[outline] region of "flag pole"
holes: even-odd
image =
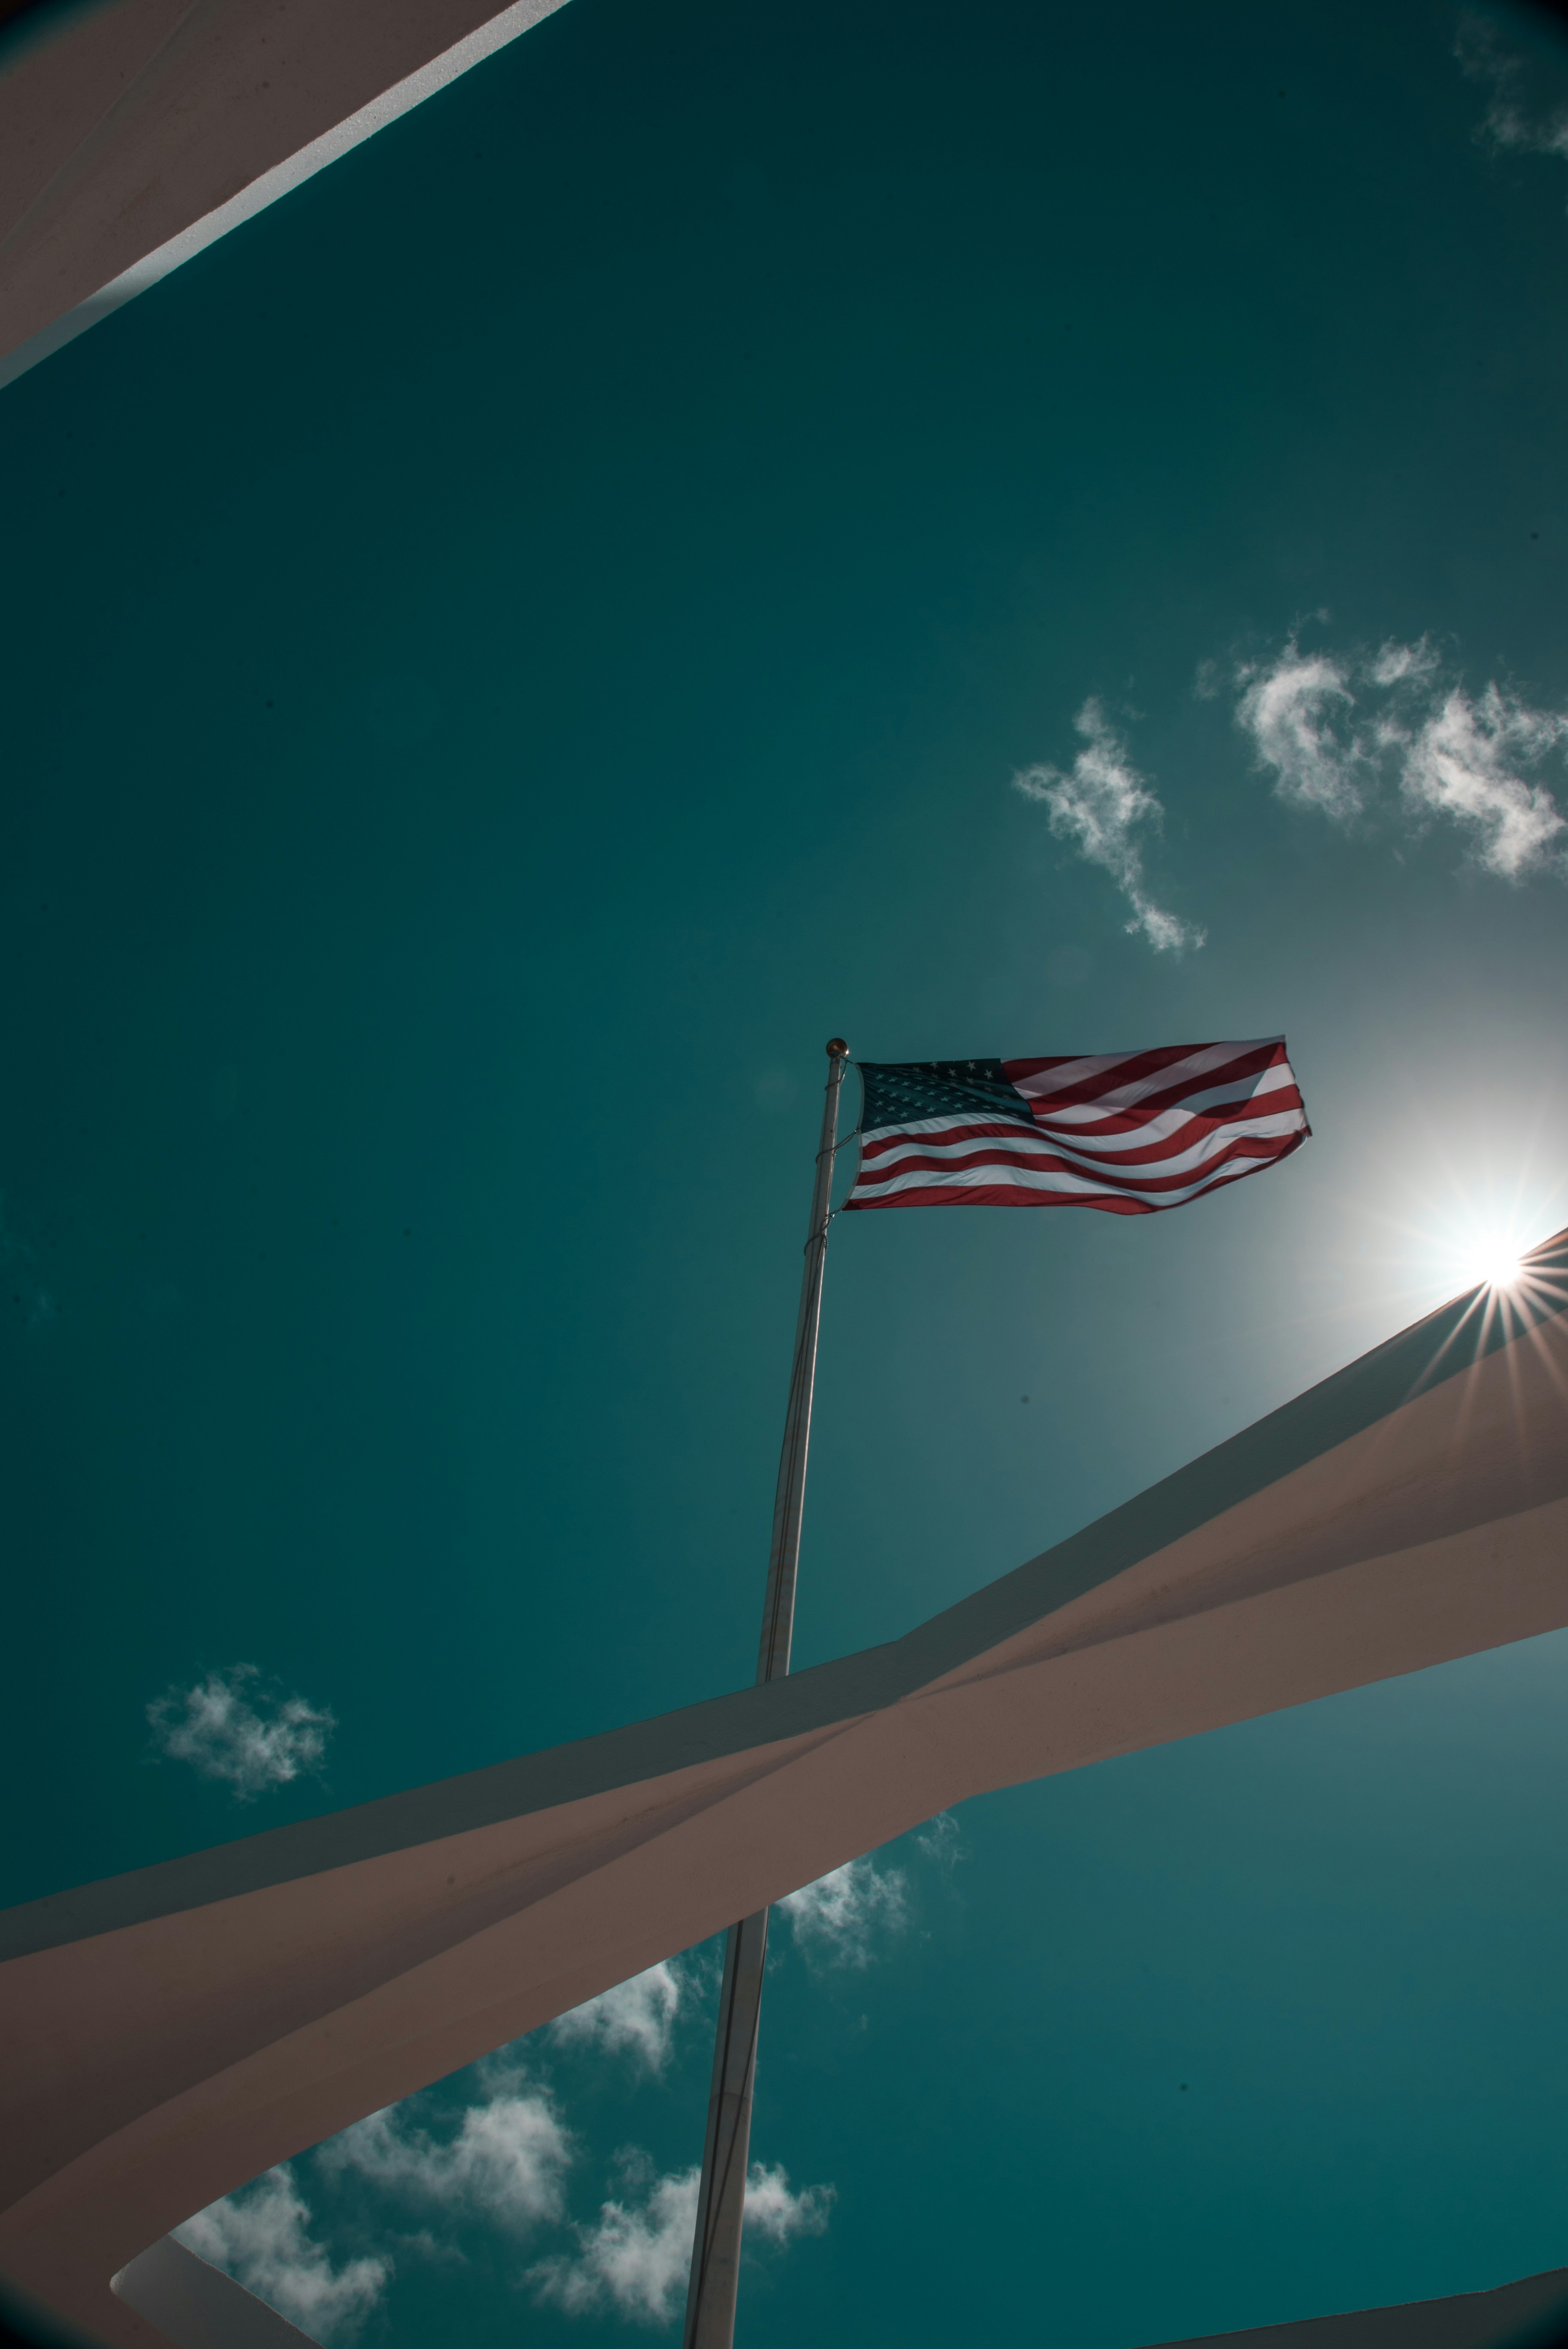
[[[769,1913],[765,1909],[730,1927],[727,1935],[682,2349],[730,2349],[734,2333],[757,2044]],[[777,1492],[756,1681],[761,1684],[789,1671],[818,1339],[840,1096],[850,1047],[837,1037],[828,1043],[829,1068]]]

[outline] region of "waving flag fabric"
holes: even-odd
[[[976,1205],[1015,1206],[1083,1206],[1119,1214],[1143,1214],[1181,1205],[1288,1156],[1311,1133],[1283,1037],[1089,1056],[896,1064],[859,1063],[864,1088],[860,1165],[846,1209]]]

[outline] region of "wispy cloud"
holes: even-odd
[[[1158,905],[1149,894],[1143,859],[1142,836],[1161,827],[1164,813],[1158,797],[1130,762],[1127,749],[1109,723],[1099,699],[1091,696],[1083,705],[1073,722],[1086,742],[1068,772],[1040,763],[1014,773],[1013,785],[1023,796],[1046,804],[1052,833],[1073,842],[1085,860],[1109,873],[1133,910],[1127,931],[1141,935],[1157,952],[1202,947],[1205,934]]]
[[[1237,720],[1253,740],[1259,764],[1274,771],[1279,796],[1295,804],[1316,808],[1332,818],[1345,822],[1360,813],[1364,804],[1363,750],[1345,725],[1355,701],[1343,665],[1326,655],[1301,656],[1293,640],[1274,664],[1240,671],[1244,688],[1237,708]]]
[[[1407,686],[1428,686],[1441,674],[1441,658],[1425,636],[1414,645],[1386,641],[1366,667],[1373,684],[1386,688]]]
[[[952,1813],[944,1811],[936,1815],[914,1838],[915,1847],[926,1859],[949,1871],[965,1857],[959,1823]]]
[[[748,2170],[744,2209],[745,2230],[780,2248],[798,2238],[825,2233],[837,2189],[830,2185],[820,2185],[791,2192],[784,2168],[753,2163]]]
[[[576,2227],[577,2251],[554,2254],[529,2270],[529,2280],[540,2300],[556,2304],[570,2314],[586,2314],[610,2308],[625,2317],[655,2326],[672,2321],[686,2284],[695,2230],[699,2174],[697,2168],[654,2178],[646,2161],[627,2160],[626,2199],[605,2199],[596,2221]]]
[[[1496,25],[1480,15],[1467,15],[1461,19],[1454,51],[1465,73],[1488,88],[1489,97],[1481,134],[1501,148],[1557,155],[1568,160],[1568,102],[1537,86],[1542,71],[1533,61],[1506,46]]]
[[[574,2144],[549,2095],[514,2081],[490,2098],[465,2110],[456,2136],[441,2141],[411,2120],[405,2108],[387,2108],[355,2125],[322,2147],[317,2158],[328,2173],[351,2169],[377,2185],[411,2197],[484,2214],[518,2231],[538,2223],[559,2221],[564,2214],[564,2176],[574,2157]]]
[[[330,1710],[270,1688],[255,1665],[242,1663],[214,1672],[188,1689],[171,1688],[146,1707],[157,1750],[163,1757],[188,1762],[201,1775],[228,1784],[240,1802],[250,1802],[270,1787],[284,1785],[320,1768],[336,1720]]]
[[[528,2273],[537,2297],[574,2315],[614,2312],[634,2322],[659,2327],[676,2319],[686,2291],[696,2220],[699,2175],[697,2168],[657,2176],[646,2157],[633,2149],[622,2155],[623,2196],[604,2200],[596,2221],[575,2227],[576,2250],[541,2261]],[[746,2234],[779,2249],[799,2237],[824,2232],[836,2189],[823,2185],[791,2192],[784,2168],[754,2163],[748,2173],[745,2207]]]
[[[626,2053],[650,2073],[662,2072],[670,2054],[676,2023],[688,1987],[686,1976],[676,1961],[663,1961],[559,2017],[551,2028],[552,2037],[564,2044],[596,2044],[608,2053]]]
[[[315,2340],[325,2344],[354,2332],[381,2297],[392,2269],[388,2261],[363,2256],[335,2268],[325,2247],[309,2233],[310,2213],[287,2163],[192,2217],[175,2230],[176,2239],[199,2256],[218,2266]]]
[[[879,1940],[903,1931],[908,1920],[906,1878],[896,1868],[880,1869],[869,1855],[848,1863],[774,1904],[789,1920],[795,1943],[812,1967],[848,1966],[861,1970],[872,1961]]]
[[[1515,882],[1538,870],[1563,870],[1562,852],[1568,825],[1547,788],[1526,778],[1568,735],[1568,718],[1533,709],[1490,682],[1477,702],[1455,687],[1411,737],[1390,727],[1385,738],[1403,757],[1402,788],[1408,805],[1448,817],[1468,830],[1484,869]]]
[[[1294,636],[1272,660],[1245,664],[1235,672],[1236,721],[1252,741],[1259,769],[1273,774],[1277,795],[1347,827],[1362,822],[1400,820],[1419,830],[1437,818],[1459,825],[1481,869],[1516,884],[1538,873],[1568,877],[1568,822],[1537,772],[1568,740],[1568,716],[1536,709],[1492,680],[1472,697],[1427,641],[1386,643],[1374,654],[1304,654]]]

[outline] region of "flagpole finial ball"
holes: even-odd
[[[829,1040],[825,1049],[830,1056],[837,1058],[844,1058],[848,1056],[850,1048],[845,1040],[840,1038],[835,1038]]]

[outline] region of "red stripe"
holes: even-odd
[[[853,1194],[844,1201],[841,1212],[921,1206],[1079,1206],[1128,1215],[1153,1213],[1158,1209],[1150,1204],[1083,1195],[1044,1194],[1004,1185],[971,1187],[962,1192],[953,1189],[912,1190],[890,1196],[861,1198]]]
[[[1122,1177],[1119,1170],[1099,1163],[1077,1164],[1058,1147],[1042,1143],[1036,1148],[983,1148],[968,1152],[958,1161],[938,1159],[913,1150],[872,1179],[881,1181],[919,1171],[957,1178],[976,1166],[1008,1165],[1036,1173],[1078,1174],[1113,1189],[1144,1192],[1181,1190],[1236,1157],[1270,1158],[1280,1156],[1304,1136],[1297,1133],[1279,1135],[1237,1134],[1202,1168],[1171,1174]],[[867,1178],[862,1172],[856,1187]]]
[[[1214,1047],[1212,1043],[1166,1048],[1130,1055],[1074,1085],[1068,1085],[1030,1105],[1037,1116],[1064,1107],[1088,1105],[1125,1086]],[[1130,1113],[1135,1123],[1191,1094],[1228,1081],[1233,1076],[1259,1072],[1286,1061],[1284,1044],[1263,1043],[1206,1071],[1187,1074],[1180,1081],[1140,1101]],[[1003,1071],[1010,1082],[1067,1064],[1057,1060],[1003,1061]]]
[[[843,1203],[844,1210],[863,1211],[905,1207],[984,1205],[1017,1207],[1082,1206],[1121,1215],[1149,1214],[1191,1202],[1295,1151],[1307,1138],[1304,1132],[1284,1137],[1282,1145],[1273,1157],[1214,1175],[1183,1201],[1140,1201],[1109,1194],[1098,1196],[1076,1193],[1041,1192],[1007,1185],[919,1188],[883,1196],[860,1197],[853,1192]]]
[[[1057,1131],[1048,1120],[1040,1120],[1038,1128],[1057,1147],[1076,1153],[1081,1151],[1090,1164],[1110,1166],[1151,1164],[1181,1154],[1209,1134],[1233,1125],[1244,1125],[1287,1112],[1305,1112],[1299,1091],[1284,1087],[1260,1105],[1254,1097],[1229,1105],[1218,1104],[1194,1112],[1170,1133],[1137,1147],[1104,1153],[1086,1147],[1081,1138],[1084,1129],[1073,1128],[1065,1133]],[[1111,1129],[1102,1125],[1088,1130],[1091,1134],[1104,1134]],[[1130,1122],[1124,1130],[1137,1130]]]
[[[1076,1085],[1068,1085],[1050,1098],[1066,1102],[1098,1099],[1102,1093],[1131,1081],[1137,1081],[1212,1048],[1213,1044],[1191,1043],[1128,1053],[1085,1074]],[[1059,1070],[1072,1065],[1071,1060],[1042,1059],[1002,1061],[1004,1073],[1015,1085],[1028,1075]],[[1074,1056],[1082,1062],[1103,1061],[1104,1055]]]
[[[1155,1071],[1212,1046],[1200,1042],[1132,1051],[1108,1061],[1103,1054],[1039,1057],[1002,1061],[1002,1068],[1008,1081],[1016,1083],[1020,1077],[1050,1071],[1092,1061],[1104,1063],[1093,1077],[1086,1077],[1084,1082],[1112,1083]]]
[[[1168,1136],[1157,1138],[1137,1148],[1101,1153],[1086,1144],[1085,1138],[1134,1131],[1145,1121],[1128,1118],[1103,1121],[1091,1127],[1057,1131],[1052,1119],[1038,1115],[1031,1130],[1056,1149],[1082,1160],[1088,1171],[1157,1164],[1190,1150],[1202,1139],[1226,1127],[1291,1112],[1305,1112],[1298,1089],[1284,1086],[1265,1097],[1266,1106],[1259,1103],[1255,1096],[1196,1111]],[[1020,1131],[1022,1122],[992,1121],[954,1124],[917,1133],[909,1127],[878,1128],[862,1139],[862,1161],[877,1159],[913,1143],[924,1148],[953,1147],[988,1138],[1005,1139]]]
[[[1251,1085],[1253,1097],[1257,1097],[1257,1079],[1279,1066],[1278,1061],[1264,1061],[1260,1068],[1250,1055],[1244,1060],[1229,1063],[1185,1079],[1181,1083],[1146,1095],[1126,1107],[1110,1109],[1095,1124],[1074,1128],[1079,1132],[1110,1133],[1135,1130],[1169,1111],[1181,1108],[1194,1096],[1233,1086]],[[1093,1107],[1092,1102],[1072,1102],[1068,1092],[1029,1103],[1037,1121],[1048,1123],[1067,1106]],[[1273,1098],[1273,1089],[1264,1097]]]
[[[878,1128],[861,1138],[862,1157],[876,1156],[915,1139],[927,1147],[982,1139],[1017,1135],[1033,1140],[1039,1130],[1033,1122],[1022,1117],[1016,1121],[993,1121],[962,1123],[914,1133],[910,1127]]]

